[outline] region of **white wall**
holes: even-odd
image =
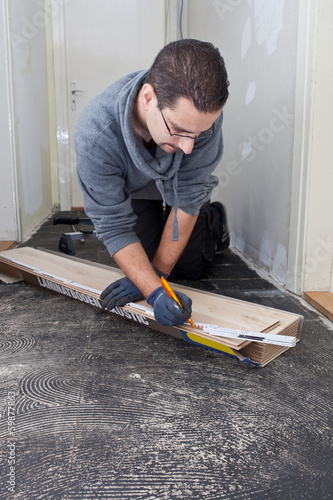
[[[1,104],[0,121],[1,158],[0,169],[0,240],[16,241],[18,237],[17,232],[16,216],[15,197],[15,184],[12,153],[13,154],[10,130],[11,117],[10,100],[10,75],[7,54],[7,28],[6,23],[7,17],[4,2],[2,2],[0,20],[0,100]]]
[[[16,238],[23,239],[50,213],[52,206],[52,200],[50,176],[49,139],[48,94],[45,27],[47,21],[43,2],[36,0],[3,0],[3,5],[7,4],[8,14],[8,30],[10,34],[11,49],[8,55],[12,79],[11,83],[12,93],[11,105],[13,110],[12,121],[12,131],[7,131],[12,133],[15,154],[14,169],[17,180],[18,228]],[[5,183],[6,189],[10,190],[13,197],[13,183],[8,178]],[[1,230],[0,239],[8,239],[7,233]],[[0,213],[0,220],[4,219],[4,210],[2,206]],[[10,171],[10,164],[6,164],[5,169]]]
[[[293,137],[298,19],[298,0],[245,0],[241,1],[229,0],[191,0],[188,4],[188,21],[187,32],[189,37],[210,41],[218,47],[226,62],[230,83],[230,96],[225,108],[224,131],[225,153],[218,171],[220,186],[214,193],[214,198],[224,202],[228,210],[232,245],[269,272],[277,280],[284,284],[286,275],[293,152]]]
[[[332,131],[333,111],[333,61],[331,52],[333,47],[333,4],[331,0],[318,0],[314,36],[314,69],[312,77],[312,100],[311,115],[312,119],[309,134],[309,170],[307,222],[305,253],[304,291],[333,290],[333,187]]]

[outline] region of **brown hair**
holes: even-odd
[[[199,112],[214,112],[220,110],[227,100],[229,93],[228,89],[229,83],[224,61],[219,51],[213,44],[193,39],[185,39],[167,44],[158,54],[145,79],[144,83],[148,83],[153,86],[156,92],[161,108],[173,108],[180,97],[184,97],[191,100]]]

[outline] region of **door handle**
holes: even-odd
[[[74,112],[76,109],[76,94],[79,93],[85,93],[85,91],[84,90],[76,89],[76,83],[75,81],[71,81],[70,87],[71,89],[71,108]]]

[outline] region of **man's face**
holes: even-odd
[[[150,109],[147,115],[147,127],[152,138],[161,149],[167,153],[171,154],[182,150],[186,155],[192,152],[195,137],[202,133],[207,131],[212,128],[213,124],[219,116],[220,111],[212,113],[205,113],[199,112],[191,101],[185,98],[180,98],[173,109],[169,108],[159,109],[157,98],[155,97],[152,101]],[[180,135],[169,135],[175,133]]]

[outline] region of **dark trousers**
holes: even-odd
[[[215,211],[210,210],[210,202],[206,202],[202,207],[195,225],[189,240],[172,273],[173,278],[193,280],[199,279],[203,275],[214,259],[218,232],[219,219]],[[163,211],[162,201],[156,200],[132,200],[132,206],[137,218],[134,229],[141,242],[151,262],[152,261],[158,247],[165,223],[171,208],[167,207]]]

